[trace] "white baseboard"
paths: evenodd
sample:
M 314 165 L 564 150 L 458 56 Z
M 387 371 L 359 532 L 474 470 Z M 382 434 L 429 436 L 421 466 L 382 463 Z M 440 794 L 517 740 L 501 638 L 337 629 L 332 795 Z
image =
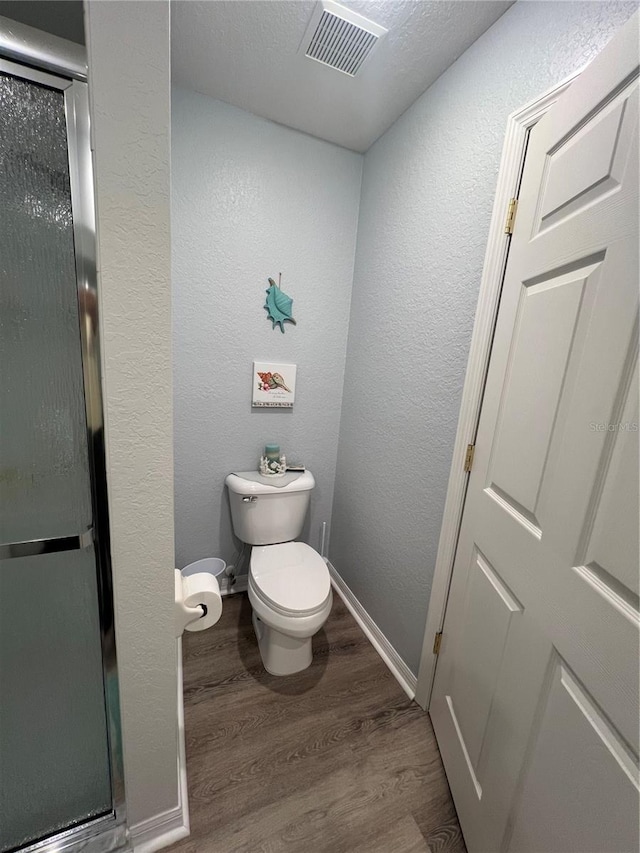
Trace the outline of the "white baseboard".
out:
M 130 840 L 133 853 L 154 853 L 188 836 L 189 832 L 188 826 L 185 827 L 182 808 L 179 804 L 174 808 L 166 811 L 135 825 L 130 828 Z
M 184 720 L 183 687 L 182 637 L 178 637 L 176 645 L 177 651 L 177 682 L 178 754 L 177 770 L 178 776 L 178 802 L 177 806 L 130 827 L 130 840 L 133 853 L 154 853 L 188 836 L 190 832 L 188 802 L 186 760 Z
M 333 565 L 327 559 L 327 565 L 330 573 L 332 585 L 343 601 L 367 637 L 409 698 L 414 700 L 417 682 L 417 678 L 411 671 L 395 649 L 341 577 Z

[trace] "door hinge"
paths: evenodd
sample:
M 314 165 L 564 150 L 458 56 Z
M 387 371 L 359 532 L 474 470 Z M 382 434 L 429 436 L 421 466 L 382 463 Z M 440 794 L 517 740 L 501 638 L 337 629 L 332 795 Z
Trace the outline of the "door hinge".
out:
M 509 203 L 507 213 L 504 233 L 510 236 L 513 232 L 514 226 L 518 203 L 518 198 L 512 198 Z
M 442 631 L 440 631 L 435 634 L 433 648 L 433 654 L 438 655 L 440 651 L 442 639 Z
M 464 465 L 464 472 L 470 472 L 472 469 L 473 462 L 475 450 L 475 444 L 468 444 L 465 456 Z

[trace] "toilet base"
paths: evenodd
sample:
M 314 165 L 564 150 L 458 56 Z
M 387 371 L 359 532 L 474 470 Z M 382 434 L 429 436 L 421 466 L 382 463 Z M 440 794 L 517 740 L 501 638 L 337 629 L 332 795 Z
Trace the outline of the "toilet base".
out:
M 254 609 L 252 616 L 252 621 L 264 667 L 271 674 L 277 676 L 285 676 L 299 672 L 307 668 L 312 662 L 312 637 L 300 638 L 287 635 L 265 624 L 256 614 Z

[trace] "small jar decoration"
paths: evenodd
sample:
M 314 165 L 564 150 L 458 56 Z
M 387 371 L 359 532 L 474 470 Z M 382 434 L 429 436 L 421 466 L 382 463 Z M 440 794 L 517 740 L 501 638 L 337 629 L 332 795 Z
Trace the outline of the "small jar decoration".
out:
M 280 449 L 279 445 L 273 444 L 267 444 L 265 447 L 265 452 L 260 461 L 260 466 L 259 470 L 261 475 L 269 477 L 282 477 L 286 472 L 286 457 L 280 454 Z

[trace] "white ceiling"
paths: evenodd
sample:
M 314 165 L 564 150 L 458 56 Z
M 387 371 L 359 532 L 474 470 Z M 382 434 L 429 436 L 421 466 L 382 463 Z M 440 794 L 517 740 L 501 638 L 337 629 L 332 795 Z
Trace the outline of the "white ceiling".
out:
M 342 4 L 389 29 L 389 33 L 357 76 L 353 78 L 307 58 L 297 52 L 316 4 L 312 0 L 176 0 L 172 1 L 172 75 L 174 83 L 221 100 L 277 122 L 358 151 L 365 151 L 456 58 L 460 55 L 507 10 L 514 0 L 349 0 Z

